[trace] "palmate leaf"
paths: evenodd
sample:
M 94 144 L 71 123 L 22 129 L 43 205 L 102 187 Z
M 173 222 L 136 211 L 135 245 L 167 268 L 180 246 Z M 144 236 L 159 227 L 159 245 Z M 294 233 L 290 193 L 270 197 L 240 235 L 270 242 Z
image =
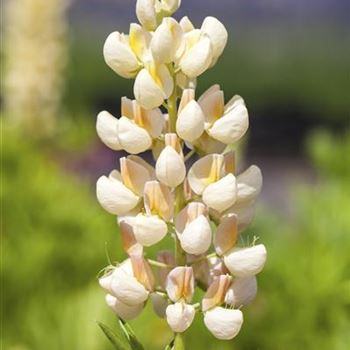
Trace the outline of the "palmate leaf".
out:
M 119 334 L 117 334 L 104 324 L 100 322 L 98 322 L 98 324 L 101 329 L 109 340 L 113 346 L 115 350 L 133 350 L 130 346 L 125 338 Z

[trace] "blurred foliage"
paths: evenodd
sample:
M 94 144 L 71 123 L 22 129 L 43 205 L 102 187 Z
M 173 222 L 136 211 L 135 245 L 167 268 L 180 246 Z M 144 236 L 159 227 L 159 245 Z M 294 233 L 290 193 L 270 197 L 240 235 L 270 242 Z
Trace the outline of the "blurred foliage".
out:
M 112 348 L 96 324 L 97 319 L 113 328 L 113 316 L 104 304 L 103 295 L 95 280 L 95 275 L 99 269 L 107 264 L 104 252 L 106 240 L 113 259 L 122 259 L 119 239 L 113 217 L 102 212 L 86 183 L 65 174 L 56 164 L 54 149 L 50 145 L 30 143 L 19 135 L 6 131 L 3 153 L 3 187 L 1 195 L 4 218 L 2 278 L 5 286 L 4 303 L 5 335 L 4 344 L 6 349 L 15 350 L 73 349 L 78 350 L 107 350 Z M 317 186 L 297 189 L 293 202 L 297 212 L 294 218 L 274 217 L 271 212 L 263 211 L 257 215 L 257 221 L 244 235 L 258 234 L 268 248 L 269 256 L 266 268 L 259 278 L 259 293 L 252 305 L 245 308 L 245 323 L 239 336 L 231 342 L 219 342 L 206 331 L 201 314 L 196 316 L 195 323 L 185 334 L 187 349 L 230 350 L 245 350 L 260 349 L 273 350 L 318 349 L 345 350 L 350 342 L 350 221 L 349 175 L 350 133 L 336 138 L 326 133 L 316 133 L 309 139 L 308 150 L 320 175 Z M 130 323 L 147 350 L 161 350 L 173 338 L 165 322 L 154 316 L 149 304 L 140 318 Z

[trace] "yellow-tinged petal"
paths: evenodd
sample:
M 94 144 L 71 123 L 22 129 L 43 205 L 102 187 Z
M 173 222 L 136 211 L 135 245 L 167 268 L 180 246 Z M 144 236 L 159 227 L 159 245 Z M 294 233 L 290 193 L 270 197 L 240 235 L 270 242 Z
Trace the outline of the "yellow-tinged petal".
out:
M 103 111 L 98 114 L 97 118 L 96 127 L 97 133 L 103 143 L 110 148 L 114 150 L 121 150 L 122 148 L 119 142 L 117 134 L 117 129 L 118 119 L 106 111 Z
M 155 279 L 151 268 L 148 262 L 143 256 L 137 255 L 131 255 L 130 258 L 134 275 L 138 282 L 139 282 L 149 291 L 153 291 L 155 286 Z
M 218 225 L 214 241 L 214 244 L 217 255 L 221 256 L 234 247 L 236 243 L 238 235 L 238 220 L 236 215 L 232 214 L 229 216 L 223 217 L 219 225 Z
M 193 271 L 192 267 L 179 266 L 171 270 L 167 277 L 166 286 L 166 290 L 169 297 L 173 302 L 180 301 L 178 300 L 183 299 L 187 302 L 190 302 L 193 296 L 194 290 L 194 280 Z
M 149 48 L 152 36 L 151 35 L 148 31 L 144 29 L 139 25 L 135 23 L 131 23 L 130 25 L 129 38 L 129 44 L 131 48 L 140 61 L 146 60 L 148 56 L 149 58 L 150 53 L 149 52 Z
M 235 203 L 237 196 L 237 188 L 236 179 L 233 174 L 229 174 L 224 177 L 216 182 L 212 183 L 205 188 L 202 195 L 203 202 L 209 207 L 219 212 L 223 212 Z
M 195 28 L 192 23 L 187 16 L 184 16 L 180 21 L 179 23 L 185 33 L 189 32 L 195 29 Z
M 204 312 L 216 306 L 220 306 L 224 302 L 226 294 L 231 284 L 232 278 L 228 275 L 221 275 L 216 278 L 209 287 L 204 296 L 202 302 L 202 309 Z
M 174 211 L 174 200 L 173 196 L 168 187 L 164 185 L 157 181 L 150 181 L 145 184 L 144 193 L 144 204 L 147 215 L 158 215 L 166 221 L 170 221 L 172 219 Z
M 142 245 L 138 243 L 135 237 L 133 227 L 126 221 L 124 220 L 120 222 L 120 230 L 123 249 L 128 255 L 142 255 L 143 251 L 143 249 Z
M 156 13 L 155 4 L 155 0 L 137 0 L 136 7 L 136 14 L 139 21 L 145 28 L 149 30 L 153 30 L 156 28 L 157 24 Z
M 201 195 L 207 186 L 221 179 L 225 174 L 225 169 L 224 156 L 219 154 L 211 154 L 201 158 L 193 164 L 189 171 L 188 176 L 189 185 L 196 194 Z

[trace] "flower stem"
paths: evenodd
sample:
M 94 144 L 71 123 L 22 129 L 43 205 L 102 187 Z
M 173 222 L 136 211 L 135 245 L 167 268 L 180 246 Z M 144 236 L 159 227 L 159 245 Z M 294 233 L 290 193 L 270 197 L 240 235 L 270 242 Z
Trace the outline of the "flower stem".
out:
M 167 107 L 169 118 L 170 133 L 171 132 L 176 132 L 176 128 L 177 110 L 177 99 L 176 88 L 174 88 L 174 90 L 172 94 L 167 101 Z

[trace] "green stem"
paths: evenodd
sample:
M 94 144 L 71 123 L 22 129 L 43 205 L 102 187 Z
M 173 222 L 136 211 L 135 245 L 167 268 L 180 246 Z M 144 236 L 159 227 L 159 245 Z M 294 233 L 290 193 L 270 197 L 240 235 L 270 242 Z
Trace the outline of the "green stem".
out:
M 171 268 L 171 266 L 161 262 L 155 261 L 157 260 L 147 259 L 150 265 L 157 267 L 164 268 Z
M 174 88 L 174 90 L 172 94 L 169 98 L 167 103 L 169 119 L 170 131 L 171 132 L 175 133 L 176 132 L 176 128 L 177 110 L 177 99 L 176 88 Z
M 174 346 L 175 349 L 184 350 L 185 350 L 185 346 L 184 341 L 182 334 L 183 333 L 176 333 L 175 337 Z
M 175 234 L 175 241 L 176 239 L 175 246 L 175 252 L 176 264 L 179 266 L 184 266 L 186 263 L 186 254 L 184 250 L 182 248 L 179 240 Z M 183 187 L 184 186 L 180 185 L 175 189 L 175 215 L 177 215 L 183 207 L 184 200 L 183 193 Z

